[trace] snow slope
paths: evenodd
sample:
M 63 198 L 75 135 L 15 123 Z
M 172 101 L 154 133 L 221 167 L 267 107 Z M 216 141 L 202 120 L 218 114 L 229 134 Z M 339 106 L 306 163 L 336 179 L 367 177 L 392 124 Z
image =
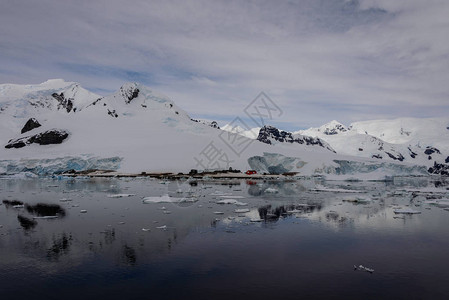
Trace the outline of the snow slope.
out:
M 134 83 L 126 83 L 116 93 L 103 97 L 90 93 L 75 83 L 58 80 L 51 80 L 38 85 L 0 85 L 0 169 L 0 173 L 32 172 L 39 174 L 45 174 L 72 169 L 81 170 L 96 168 L 117 170 L 130 173 L 149 172 L 188 172 L 192 169 L 226 169 L 231 168 L 243 170 L 254 167 L 260 171 L 277 170 L 298 172 L 302 175 L 327 174 L 337 174 L 341 176 L 353 176 L 358 173 L 371 174 L 378 179 L 386 175 L 405 174 L 424 174 L 425 169 L 401 162 L 389 163 L 337 154 L 324 148 L 302 144 L 293 145 L 278 143 L 271 145 L 230 132 L 211 127 L 208 123 L 194 121 L 168 97 L 161 95 L 142 85 Z M 11 139 L 28 138 L 52 130 L 59 130 L 68 133 L 68 137 L 59 144 L 40 145 L 35 143 L 26 145 L 20 148 L 4 148 Z M 21 134 L 22 127 L 31 118 L 35 118 L 42 126 Z
M 239 126 L 232 127 L 234 126 L 231 126 L 233 125 L 227 124 L 220 128 L 223 130 L 234 133 L 237 133 L 248 138 L 252 139 L 256 139 L 258 135 L 261 128 L 262 127 L 257 127 L 246 130 L 243 128 Z

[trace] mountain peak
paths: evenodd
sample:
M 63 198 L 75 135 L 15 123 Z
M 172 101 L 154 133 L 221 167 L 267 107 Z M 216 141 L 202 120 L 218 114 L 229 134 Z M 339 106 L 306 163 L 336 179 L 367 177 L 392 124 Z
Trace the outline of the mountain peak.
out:
M 139 90 L 138 85 L 137 83 L 133 83 L 129 82 L 122 85 L 122 87 L 120 89 L 120 93 L 123 98 L 124 98 L 126 103 L 129 104 L 131 101 L 139 96 L 140 88 Z

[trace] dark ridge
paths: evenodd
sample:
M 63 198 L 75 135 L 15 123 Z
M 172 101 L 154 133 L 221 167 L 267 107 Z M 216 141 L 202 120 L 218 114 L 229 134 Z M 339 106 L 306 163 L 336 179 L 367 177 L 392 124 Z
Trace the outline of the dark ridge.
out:
M 266 125 L 260 129 L 259 134 L 257 138 L 258 141 L 268 144 L 272 144 L 270 138 L 280 142 L 296 143 L 308 145 L 317 145 L 336 153 L 332 148 L 320 139 L 308 136 L 298 135 L 294 137 L 292 133 L 280 130 L 272 126 Z
M 35 135 L 16 139 L 9 140 L 5 148 L 21 148 L 28 145 L 35 143 L 42 145 L 57 144 L 61 144 L 69 135 L 68 131 L 62 130 L 52 129 L 54 130 L 49 130 Z
M 404 159 L 404 157 L 400 153 L 395 156 L 392 154 L 388 152 L 385 152 L 389 157 L 395 160 L 403 161 Z

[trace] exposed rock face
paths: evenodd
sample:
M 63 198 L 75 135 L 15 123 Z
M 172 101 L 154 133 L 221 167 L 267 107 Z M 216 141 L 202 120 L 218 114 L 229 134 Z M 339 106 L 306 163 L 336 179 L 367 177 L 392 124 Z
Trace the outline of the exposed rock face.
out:
M 63 130 L 53 129 L 34 135 L 17 139 L 8 140 L 8 144 L 4 148 L 21 148 L 34 143 L 41 145 L 57 144 L 61 144 L 69 135 L 68 131 Z
M 325 128 L 323 132 L 324 134 L 329 135 L 333 135 L 337 134 L 341 132 L 346 132 L 347 130 L 345 126 L 341 124 L 335 124 L 334 127 L 329 128 Z
M 296 134 L 295 135 L 289 132 L 283 131 L 276 128 L 272 126 L 268 126 L 266 125 L 260 129 L 257 139 L 261 142 L 268 144 L 273 144 L 273 141 L 284 143 L 295 143 L 307 145 L 317 145 L 329 150 L 335 153 L 335 151 L 331 148 L 329 144 L 319 138 L 315 138 L 313 137 Z
M 22 129 L 21 132 L 22 134 L 29 131 L 39 127 L 42 125 L 35 119 L 34 118 L 30 118 L 26 123 Z
M 123 97 L 124 99 L 125 97 L 125 101 L 127 104 L 129 103 L 134 99 L 138 97 L 140 90 L 134 85 L 125 85 L 120 88 L 120 92 Z
M 76 109 L 73 109 L 73 98 L 65 98 L 64 93 L 61 92 L 60 94 L 54 93 L 53 92 L 52 97 L 58 101 L 58 109 L 65 108 L 68 113 L 73 110 L 75 113 Z
M 436 153 L 441 154 L 441 153 L 437 148 L 428 146 L 424 152 L 426 155 L 430 155 L 434 153 Z
M 396 160 L 403 161 L 404 159 L 403 155 L 400 153 L 396 153 L 396 155 L 393 154 L 389 152 L 385 152 L 388 156 L 394 160 Z

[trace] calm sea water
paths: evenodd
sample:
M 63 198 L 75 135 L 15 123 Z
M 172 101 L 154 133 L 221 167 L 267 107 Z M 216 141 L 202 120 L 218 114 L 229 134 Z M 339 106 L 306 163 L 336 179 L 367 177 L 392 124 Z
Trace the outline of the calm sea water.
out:
M 394 182 L 326 182 L 318 180 L 306 180 L 274 182 L 233 180 L 175 181 L 165 182 L 149 179 L 5 179 L 0 179 L 0 299 L 325 299 L 449 299 L 449 211 L 442 200 L 449 198 L 448 184 L 426 178 L 398 179 Z M 158 197 L 167 194 L 174 203 L 144 203 L 143 197 Z M 395 214 L 394 210 L 401 208 L 412 209 L 420 214 Z M 373 273 L 360 269 L 355 269 L 353 265 L 374 269 Z M 217 204 L 222 200 L 231 200 L 238 204 Z M 436 206 L 431 201 L 441 201 Z

